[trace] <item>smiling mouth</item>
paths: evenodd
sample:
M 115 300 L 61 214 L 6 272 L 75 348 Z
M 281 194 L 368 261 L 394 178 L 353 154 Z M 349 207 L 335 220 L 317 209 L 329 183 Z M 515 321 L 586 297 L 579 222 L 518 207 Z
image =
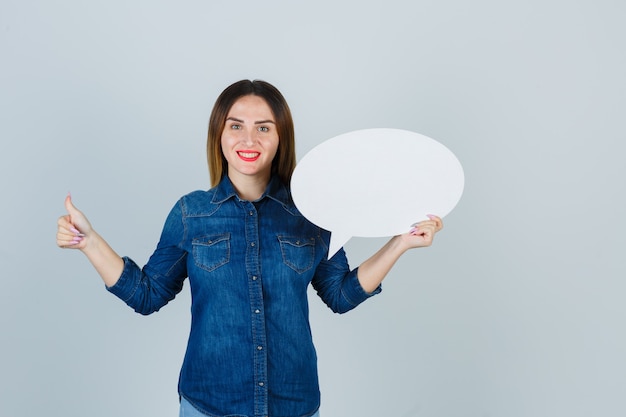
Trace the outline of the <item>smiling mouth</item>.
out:
M 259 152 L 245 151 L 238 151 L 237 153 L 240 159 L 244 160 L 245 161 L 255 161 L 259 158 L 260 154 Z

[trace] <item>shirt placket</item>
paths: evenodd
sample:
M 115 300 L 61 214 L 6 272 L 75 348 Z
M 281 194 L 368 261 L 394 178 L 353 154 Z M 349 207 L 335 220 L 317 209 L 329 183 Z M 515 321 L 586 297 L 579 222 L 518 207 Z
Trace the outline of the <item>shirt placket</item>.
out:
M 268 390 L 267 375 L 266 332 L 260 263 L 259 228 L 258 213 L 254 205 L 244 200 L 243 204 L 246 212 L 246 271 L 248 275 L 252 331 L 252 345 L 254 360 L 254 407 L 255 416 L 262 417 L 268 415 Z

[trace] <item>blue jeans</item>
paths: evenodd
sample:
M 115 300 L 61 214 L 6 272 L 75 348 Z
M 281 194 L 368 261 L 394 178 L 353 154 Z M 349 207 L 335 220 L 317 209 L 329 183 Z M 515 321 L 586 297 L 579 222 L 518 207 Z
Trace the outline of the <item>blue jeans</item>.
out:
M 180 410 L 179 417 L 206 417 L 206 415 L 202 413 L 192 406 L 185 398 L 181 398 Z M 310 417 L 320 417 L 319 411 Z

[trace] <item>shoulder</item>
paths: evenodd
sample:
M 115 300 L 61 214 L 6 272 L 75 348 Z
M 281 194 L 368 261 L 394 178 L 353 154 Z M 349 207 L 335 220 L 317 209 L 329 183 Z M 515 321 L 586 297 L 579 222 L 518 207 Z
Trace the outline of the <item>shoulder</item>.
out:
M 198 190 L 192 191 L 184 195 L 180 198 L 181 202 L 183 200 L 191 202 L 192 201 L 203 201 L 207 199 L 208 198 L 210 199 L 214 194 L 215 193 L 215 189 L 212 189 L 208 190 Z
M 184 216 L 190 216 L 206 214 L 207 211 L 212 211 L 215 205 L 213 201 L 215 194 L 215 189 L 211 189 L 209 190 L 196 190 L 182 196 L 178 201 L 176 205 L 179 206 Z

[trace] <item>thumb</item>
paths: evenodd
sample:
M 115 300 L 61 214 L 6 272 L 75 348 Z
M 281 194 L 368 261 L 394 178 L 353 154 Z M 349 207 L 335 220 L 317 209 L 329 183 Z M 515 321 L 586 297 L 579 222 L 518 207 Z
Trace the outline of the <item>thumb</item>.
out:
M 69 220 L 73 227 L 77 228 L 81 233 L 87 233 L 91 230 L 91 226 L 89 222 L 86 218 L 84 214 L 73 205 L 72 198 L 69 192 L 65 200 L 65 207 L 69 216 Z
M 66 210 L 70 216 L 71 217 L 77 214 L 81 212 L 73 205 L 71 194 L 72 193 L 68 193 L 65 200 L 65 206 Z

